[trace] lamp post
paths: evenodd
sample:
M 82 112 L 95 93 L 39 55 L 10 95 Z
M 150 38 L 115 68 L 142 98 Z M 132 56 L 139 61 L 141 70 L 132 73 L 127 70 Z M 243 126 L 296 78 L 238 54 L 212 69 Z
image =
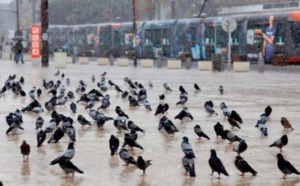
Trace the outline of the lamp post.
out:
M 134 36 L 133 41 L 133 50 L 134 48 L 134 41 L 136 34 L 136 0 L 132 0 L 133 12 L 133 34 L 134 34 L 133 38 Z M 137 65 L 137 54 L 135 54 L 133 58 L 134 60 L 134 67 L 138 66 Z
M 42 42 L 42 53 L 41 51 L 42 57 L 42 67 L 48 67 L 49 65 L 49 52 L 48 33 L 47 34 L 48 28 L 48 0 L 42 0 L 41 3 L 41 24 Z

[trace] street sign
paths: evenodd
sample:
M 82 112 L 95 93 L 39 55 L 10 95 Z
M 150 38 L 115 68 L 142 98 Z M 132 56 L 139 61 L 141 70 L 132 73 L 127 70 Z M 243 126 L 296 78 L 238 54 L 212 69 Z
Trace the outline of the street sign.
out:
M 237 27 L 237 22 L 233 19 L 230 17 L 228 17 L 223 20 L 221 25 L 222 25 L 223 30 L 227 32 L 230 31 L 228 32 L 233 32 Z
M 40 55 L 41 48 L 40 50 L 41 42 L 41 29 L 39 25 L 32 25 L 31 30 L 31 57 L 34 58 L 39 58 L 41 54 Z
M 233 19 L 230 17 L 228 17 L 223 20 L 221 25 L 224 31 L 228 32 L 228 70 L 230 71 L 231 55 L 231 32 L 233 32 L 237 27 L 237 22 Z

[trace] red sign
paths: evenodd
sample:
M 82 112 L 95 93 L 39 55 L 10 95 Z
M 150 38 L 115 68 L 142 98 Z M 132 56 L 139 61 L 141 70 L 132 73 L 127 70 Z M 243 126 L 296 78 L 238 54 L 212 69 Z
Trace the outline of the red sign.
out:
M 32 25 L 31 30 L 31 57 L 34 58 L 38 58 L 40 57 L 41 36 L 41 29 L 39 25 Z

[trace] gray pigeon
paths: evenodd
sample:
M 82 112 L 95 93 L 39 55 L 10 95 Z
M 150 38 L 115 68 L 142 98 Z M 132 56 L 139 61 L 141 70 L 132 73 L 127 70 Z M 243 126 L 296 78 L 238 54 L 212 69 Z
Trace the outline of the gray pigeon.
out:
M 196 177 L 195 168 L 195 163 L 194 158 L 187 158 L 185 155 L 182 159 L 182 164 L 185 169 L 186 172 L 186 176 L 188 172 L 189 174 L 189 176 L 192 177 Z
M 182 138 L 183 140 L 181 144 L 181 148 L 185 155 L 185 157 L 190 158 L 196 158 L 191 145 L 190 144 L 188 140 L 188 137 L 185 136 Z
M 76 113 L 77 107 L 75 103 L 73 102 L 70 104 L 70 108 L 73 113 Z
M 210 140 L 210 139 L 202 130 L 200 126 L 201 125 L 197 125 L 194 127 L 194 131 L 198 136 L 200 141 L 201 137 L 207 138 L 206 139 Z
M 163 86 L 164 87 L 166 91 L 171 91 L 172 93 L 172 89 L 169 87 L 167 83 L 164 83 Z
M 125 162 L 125 166 L 128 166 L 130 164 L 136 165 L 136 161 L 135 160 L 128 151 L 127 149 L 123 148 L 122 148 L 119 153 L 120 158 Z
M 238 157 L 242 152 L 246 151 L 247 147 L 247 145 L 245 141 L 246 140 L 242 140 L 238 143 L 234 145 L 236 146 L 234 146 L 233 151 L 238 153 Z
M 283 146 L 287 145 L 288 143 L 288 138 L 286 134 L 284 135 L 279 139 L 274 142 L 274 143 L 269 146 L 269 147 L 273 147 L 274 146 L 279 148 L 281 153 L 282 151 Z
M 152 111 L 151 106 L 148 100 L 145 100 L 144 103 L 144 105 L 146 109 L 146 111 Z

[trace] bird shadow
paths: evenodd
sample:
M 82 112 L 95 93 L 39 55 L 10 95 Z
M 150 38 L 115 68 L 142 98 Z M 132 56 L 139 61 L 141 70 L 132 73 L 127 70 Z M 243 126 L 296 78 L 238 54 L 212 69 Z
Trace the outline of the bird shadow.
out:
M 146 186 L 150 185 L 146 180 L 145 176 L 141 176 L 141 179 L 139 183 L 137 183 L 137 186 Z
M 10 141 L 19 142 L 20 138 L 18 134 L 16 133 L 11 133 L 6 135 L 9 142 Z
M 27 176 L 29 178 L 31 171 L 30 167 L 30 163 L 28 162 L 23 162 L 22 166 L 21 167 L 21 175 L 26 178 Z
M 298 178 L 289 178 L 287 179 L 282 181 L 279 186 L 294 186 L 298 185 L 298 184 L 300 181 L 300 179 Z
M 185 176 L 182 181 L 183 181 L 182 184 L 182 186 L 190 185 L 194 185 L 195 179 L 194 177 Z
M 229 145 L 228 143 L 225 147 L 224 145 L 224 152 L 232 152 L 233 150 L 233 145 L 229 143 Z

